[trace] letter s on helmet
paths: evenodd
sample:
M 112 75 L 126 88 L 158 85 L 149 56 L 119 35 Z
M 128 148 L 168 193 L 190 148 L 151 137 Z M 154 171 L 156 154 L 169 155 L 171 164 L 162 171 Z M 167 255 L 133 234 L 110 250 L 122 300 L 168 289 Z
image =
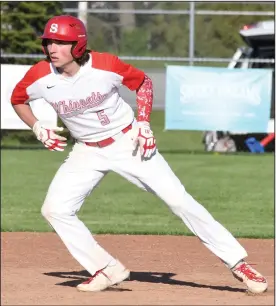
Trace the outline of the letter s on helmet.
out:
M 74 58 L 80 58 L 84 53 L 86 49 L 87 45 L 87 36 L 86 29 L 82 21 L 75 17 L 68 15 L 59 15 L 61 16 L 56 16 L 50 19 L 45 26 L 43 35 L 39 38 L 42 38 L 42 47 L 45 54 L 48 55 L 48 51 L 46 47 L 47 41 L 45 40 L 50 39 L 64 41 L 68 42 L 72 42 L 74 43 L 72 47 L 71 53 Z

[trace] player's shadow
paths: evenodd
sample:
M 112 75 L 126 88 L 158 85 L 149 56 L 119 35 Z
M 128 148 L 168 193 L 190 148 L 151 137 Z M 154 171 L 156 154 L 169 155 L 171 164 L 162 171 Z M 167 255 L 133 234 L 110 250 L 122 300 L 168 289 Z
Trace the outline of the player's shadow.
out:
M 186 286 L 196 288 L 203 288 L 222 291 L 237 292 L 246 292 L 246 289 L 237 288 L 226 286 L 206 285 L 198 283 L 179 280 L 171 278 L 177 275 L 173 273 L 155 272 L 143 272 L 133 271 L 130 275 L 130 281 L 136 281 L 146 283 L 160 283 L 164 284 Z M 60 278 L 73 279 L 68 281 L 58 283 L 55 285 L 64 286 L 75 287 L 79 284 L 86 280 L 91 275 L 87 271 L 83 270 L 82 271 L 62 272 L 52 272 L 44 273 L 44 275 L 56 277 Z M 116 287 L 112 287 L 107 290 L 114 291 L 132 291 L 131 289 L 127 289 Z
M 92 276 L 86 271 L 84 270 L 82 271 L 62 272 L 55 272 L 43 273 L 44 275 L 51 276 L 55 277 L 69 279 L 73 279 L 71 280 L 70 280 L 58 283 L 56 285 L 60 286 L 75 287 L 79 284 L 83 282 L 88 278 Z M 131 289 L 127 289 L 114 286 L 107 289 L 105 290 L 112 291 L 132 291 Z

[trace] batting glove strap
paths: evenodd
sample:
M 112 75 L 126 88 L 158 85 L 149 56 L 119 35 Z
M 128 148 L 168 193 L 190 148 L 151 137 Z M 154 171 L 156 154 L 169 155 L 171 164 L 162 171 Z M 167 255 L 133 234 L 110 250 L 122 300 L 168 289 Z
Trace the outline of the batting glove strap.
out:
M 39 141 L 41 141 L 48 150 L 53 151 L 64 151 L 64 149 L 67 145 L 68 144 L 64 141 L 68 140 L 66 138 L 55 133 L 55 132 L 59 132 L 63 130 L 63 128 L 61 127 L 51 128 L 53 129 L 46 128 L 42 126 L 41 125 L 39 121 L 38 121 L 34 124 L 33 129 L 33 131 Z

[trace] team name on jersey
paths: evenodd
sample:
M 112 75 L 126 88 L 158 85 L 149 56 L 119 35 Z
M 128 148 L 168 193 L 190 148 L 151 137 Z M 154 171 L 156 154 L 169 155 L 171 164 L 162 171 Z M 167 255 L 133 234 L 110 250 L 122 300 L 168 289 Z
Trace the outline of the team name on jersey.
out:
M 89 96 L 84 99 L 74 100 L 70 100 L 66 101 L 66 100 L 55 102 L 49 102 L 55 110 L 60 117 L 67 118 L 75 116 L 79 114 L 81 114 L 86 110 L 98 106 L 106 99 L 107 95 L 108 94 L 102 94 L 99 92 L 92 92 L 90 96 Z

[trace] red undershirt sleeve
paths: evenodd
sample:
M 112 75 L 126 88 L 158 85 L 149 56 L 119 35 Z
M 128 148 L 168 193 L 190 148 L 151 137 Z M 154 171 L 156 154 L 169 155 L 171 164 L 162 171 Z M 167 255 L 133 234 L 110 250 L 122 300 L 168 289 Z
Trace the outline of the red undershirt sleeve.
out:
M 137 121 L 143 121 L 150 122 L 150 115 L 152 110 L 153 98 L 153 85 L 151 79 L 146 75 L 145 74 L 144 80 L 140 87 L 139 88 L 136 92 L 137 112 Z

